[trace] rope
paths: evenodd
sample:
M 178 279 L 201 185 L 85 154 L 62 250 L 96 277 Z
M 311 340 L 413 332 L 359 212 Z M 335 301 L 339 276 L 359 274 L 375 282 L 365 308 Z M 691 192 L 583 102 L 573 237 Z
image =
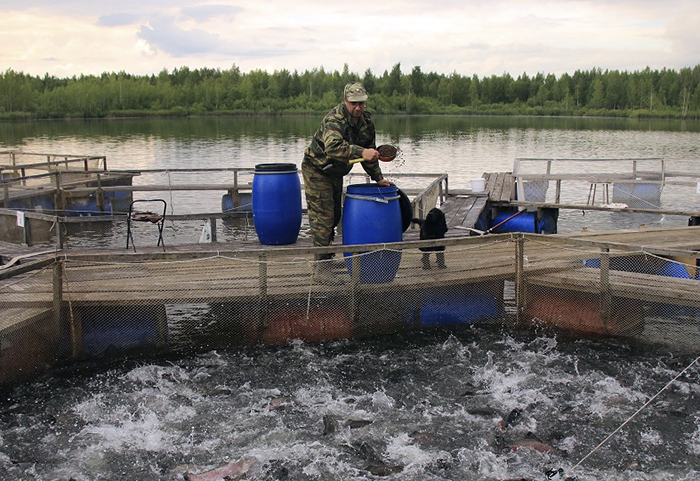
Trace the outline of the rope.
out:
M 587 454 L 571 468 L 567 474 L 569 474 L 582 464 L 587 459 L 605 444 L 643 410 L 648 406 L 662 393 L 691 368 L 700 359 L 699 355 L 684 369 L 671 380 L 653 396 L 647 401 L 634 413 Z M 560 469 L 559 471 L 555 471 L 553 475 L 560 475 L 562 480 L 564 472 Z
M 67 300 L 70 321 L 71 341 L 71 351 L 74 357 L 76 355 L 74 342 L 72 341 L 78 338 L 78 334 L 72 302 L 72 299 L 70 287 L 70 282 L 68 278 L 68 270 L 67 265 L 68 263 L 67 254 L 63 254 L 63 260 L 57 260 L 57 262 L 63 262 L 62 277 L 62 281 L 63 289 L 65 289 L 64 296 Z

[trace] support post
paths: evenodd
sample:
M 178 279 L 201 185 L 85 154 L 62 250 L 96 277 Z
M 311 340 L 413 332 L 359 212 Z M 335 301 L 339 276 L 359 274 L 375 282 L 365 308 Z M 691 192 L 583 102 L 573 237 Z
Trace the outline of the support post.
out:
M 267 302 L 267 266 L 266 257 L 264 254 L 259 256 L 259 291 L 257 311 L 258 342 L 262 340 L 265 329 Z
M 23 241 L 24 245 L 29 246 L 33 245 L 32 244 L 31 233 L 31 229 L 30 224 L 31 220 L 30 218 L 25 216 L 24 221 L 23 228 L 22 226 L 23 232 Z
M 63 296 L 63 279 L 64 275 L 63 271 L 64 267 L 62 259 L 57 259 L 53 266 L 52 286 L 53 290 L 52 308 L 53 314 L 53 340 L 58 344 L 60 340 L 63 323 L 63 314 L 62 310 Z M 73 332 L 73 326 L 70 326 L 71 340 L 71 355 L 75 350 L 75 342 Z
M 58 250 L 62 250 L 64 246 L 64 241 L 65 241 L 63 233 L 63 224 L 60 219 L 60 217 L 56 216 L 54 221 L 56 229 L 56 234 L 57 238 L 56 240 L 57 248 Z
M 240 204 L 239 190 L 238 185 L 238 172 L 234 170 L 234 177 L 233 181 L 234 187 L 233 189 L 229 191 L 231 193 L 232 197 L 232 204 L 233 206 L 236 211 Z
M 353 254 L 351 258 L 352 273 L 350 298 L 349 303 L 349 312 L 350 318 L 354 324 L 357 320 L 358 300 L 359 287 L 361 278 L 360 276 L 361 262 L 361 255 L 357 254 Z
M 606 330 L 612 315 L 612 296 L 610 284 L 610 257 L 608 248 L 601 248 L 601 258 L 600 281 L 600 315 Z
M 217 242 L 217 236 L 216 232 L 217 228 L 216 223 L 216 217 L 212 217 L 210 218 L 211 238 L 211 242 L 213 243 Z
M 515 242 L 515 290 L 517 319 L 517 323 L 520 324 L 523 322 L 523 317 L 525 306 L 524 268 L 524 237 L 518 237 Z
M 96 175 L 97 179 L 96 202 L 96 206 L 99 211 L 104 213 L 105 209 L 105 204 L 104 191 L 102 187 L 102 183 L 101 174 L 97 173 Z M 86 163 L 87 166 L 87 160 Z
M 62 185 L 60 176 L 60 172 L 56 172 L 55 177 L 56 184 L 55 203 L 54 201 L 55 208 L 55 212 L 60 212 L 62 215 L 65 211 L 66 207 L 66 198 L 64 190 L 62 189 Z

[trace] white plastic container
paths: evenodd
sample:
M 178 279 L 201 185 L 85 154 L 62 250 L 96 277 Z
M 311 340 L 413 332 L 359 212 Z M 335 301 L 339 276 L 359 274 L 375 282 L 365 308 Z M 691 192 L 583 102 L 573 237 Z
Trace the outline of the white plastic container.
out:
M 483 178 L 474 178 L 470 180 L 471 184 L 471 189 L 472 193 L 483 193 L 485 190 L 485 179 Z

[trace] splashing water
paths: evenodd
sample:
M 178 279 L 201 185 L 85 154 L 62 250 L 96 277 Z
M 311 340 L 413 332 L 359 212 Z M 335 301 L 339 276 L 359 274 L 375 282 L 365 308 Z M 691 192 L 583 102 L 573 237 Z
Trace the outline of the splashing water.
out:
M 183 480 L 185 472 L 200 473 L 248 456 L 259 461 L 244 479 L 279 480 L 369 479 L 434 480 L 545 479 L 545 471 L 572 466 L 683 368 L 684 358 L 616 341 L 573 339 L 545 331 L 505 332 L 491 326 L 475 326 L 457 331 L 435 331 L 419 335 L 315 344 L 294 342 L 286 346 L 189 354 L 180 358 L 127 360 L 106 366 L 82 364 L 4 392 L 0 420 L 0 475 L 1 479 L 73 480 L 126 479 Z M 698 454 L 700 423 L 700 389 L 696 368 L 678 381 L 576 471 L 576 480 L 646 480 L 697 479 L 700 469 Z

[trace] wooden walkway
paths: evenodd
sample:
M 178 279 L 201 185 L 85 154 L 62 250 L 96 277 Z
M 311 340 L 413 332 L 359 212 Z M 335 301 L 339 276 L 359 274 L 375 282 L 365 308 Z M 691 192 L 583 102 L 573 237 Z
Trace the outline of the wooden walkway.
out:
M 612 297 L 632 299 L 639 301 L 665 303 L 695 307 L 700 307 L 700 285 L 697 279 L 688 279 L 649 274 L 615 271 L 610 270 L 607 276 L 605 289 Z M 574 271 L 565 271 L 542 273 L 535 276 L 528 276 L 527 284 L 568 290 L 582 293 L 601 294 L 601 269 L 595 268 L 581 268 Z
M 475 227 L 478 220 L 488 203 L 509 203 L 514 191 L 514 178 L 509 172 L 504 173 L 485 173 L 486 187 L 484 192 L 475 194 L 468 191 L 457 191 L 452 195 L 448 196 L 446 200 L 440 207 L 445 213 L 448 229 L 447 237 L 468 235 Z
M 65 291 L 64 296 L 76 305 L 135 305 L 201 302 L 250 301 L 262 295 L 269 297 L 282 297 L 311 295 L 325 295 L 339 288 L 312 282 L 312 256 L 309 249 L 298 249 L 299 254 L 268 258 L 262 262 L 248 250 L 245 254 L 230 251 L 217 254 L 209 250 L 210 259 L 178 260 L 129 264 L 128 256 L 114 263 L 96 264 L 90 261 L 68 261 L 64 274 Z M 391 283 L 359 285 L 355 287 L 377 293 L 401 290 L 414 290 L 512 278 L 514 271 L 514 244 L 506 237 L 500 243 L 483 242 L 479 239 L 466 239 L 464 244 L 456 243 L 447 249 L 447 269 L 423 270 L 420 260 L 421 253 L 414 248 L 413 252 L 404 250 L 397 275 Z M 19 291 L 3 296 L 0 307 L 18 307 L 23 306 L 48 307 L 53 300 L 53 273 L 49 270 L 26 279 Z M 547 248 L 533 250 L 530 257 L 533 267 L 537 262 L 548 267 L 559 261 Z M 353 280 L 346 269 L 336 270 L 350 288 Z
M 468 235 L 469 229 L 474 228 L 481 213 L 486 206 L 488 198 L 486 195 L 456 195 L 448 198 L 441 208 L 445 213 L 448 229 L 447 237 Z
M 322 293 L 336 289 L 313 283 L 311 277 L 312 250 L 304 248 L 235 251 L 230 249 L 215 252 L 209 244 L 208 250 L 190 251 L 190 255 L 178 252 L 163 253 L 155 250 L 148 254 L 113 253 L 111 264 L 108 255 L 75 254 L 70 256 L 63 280 L 69 288 L 63 294 L 74 303 L 96 305 L 107 303 L 126 305 L 157 303 L 213 302 L 235 299 L 252 299 L 261 295 L 283 297 L 297 294 Z M 614 255 L 640 254 L 641 250 L 676 257 L 700 249 L 700 226 L 672 229 L 646 229 L 634 231 L 587 233 L 546 236 L 532 236 L 526 246 L 527 265 L 523 269 L 533 282 L 584 291 L 583 285 L 596 285 L 593 273 L 600 269 L 584 269 L 580 261 L 598 256 L 602 247 L 611 248 Z M 445 239 L 447 269 L 422 270 L 419 253 L 415 246 L 436 244 L 435 241 L 408 241 L 395 245 L 403 249 L 403 256 L 396 277 L 392 283 L 356 286 L 374 292 L 421 289 L 495 280 L 512 279 L 515 275 L 515 241 L 507 234 Z M 54 298 L 53 273 L 50 269 L 23 280 L 21 288 L 11 288 L 13 279 L 2 281 L 3 294 L 0 300 L 0 308 L 51 307 Z M 638 278 L 638 298 L 666 296 L 671 299 L 692 296 L 688 290 L 699 286 L 685 279 L 651 276 L 656 282 L 651 284 L 649 274 L 624 274 L 619 277 L 621 293 L 634 276 Z M 346 270 L 344 276 L 349 286 L 352 280 Z M 149 257 L 158 260 L 153 262 L 142 262 Z M 106 264 L 95 263 L 101 257 Z M 611 276 L 612 284 L 619 281 Z M 338 246 L 337 250 L 350 248 Z
M 693 262 L 700 247 L 700 227 L 602 232 L 584 232 L 566 235 L 546 236 L 548 241 L 527 243 L 527 262 L 518 274 L 518 256 L 513 235 L 469 236 L 470 232 L 488 202 L 510 202 L 513 192 L 513 177 L 508 173 L 484 174 L 488 186 L 484 194 L 459 193 L 449 196 L 441 208 L 445 211 L 450 230 L 448 238 L 442 241 L 418 241 L 418 229 L 409 228 L 404 235 L 404 242 L 391 247 L 403 249 L 403 256 L 395 279 L 391 283 L 366 285 L 360 284 L 345 271 L 346 289 L 370 291 L 378 295 L 384 292 L 413 291 L 483 282 L 510 280 L 523 274 L 529 283 L 584 292 L 598 292 L 602 281 L 607 282 L 614 295 L 639 299 L 666 299 L 686 305 L 696 305 L 700 296 L 694 280 L 616 272 L 601 281 L 599 269 L 585 269 L 580 261 L 594 257 L 603 248 L 620 253 L 645 251 Z M 262 297 L 279 298 L 327 295 L 337 289 L 312 282 L 311 262 L 314 252 L 308 239 L 300 239 L 294 246 L 286 248 L 262 245 L 255 240 L 233 243 L 169 246 L 166 253 L 154 246 L 139 248 L 139 253 L 118 249 L 95 252 L 64 250 L 59 254 L 70 261 L 62 274 L 66 289 L 60 293 L 61 299 L 79 305 L 151 305 L 172 303 L 249 301 Z M 49 269 L 29 275 L 15 286 L 18 279 L 0 271 L 0 308 L 3 314 L 0 329 L 2 335 L 52 315 L 56 300 L 55 273 Z M 447 269 L 426 271 L 421 268 L 419 246 L 447 245 Z M 22 271 L 31 270 L 30 256 L 18 260 L 9 272 L 20 266 Z M 43 252 L 44 265 L 54 256 Z M 14 255 L 25 255 L 32 250 L 20 249 Z M 349 247 L 336 246 L 333 250 L 341 253 Z M 94 263 L 112 260 L 108 266 Z

